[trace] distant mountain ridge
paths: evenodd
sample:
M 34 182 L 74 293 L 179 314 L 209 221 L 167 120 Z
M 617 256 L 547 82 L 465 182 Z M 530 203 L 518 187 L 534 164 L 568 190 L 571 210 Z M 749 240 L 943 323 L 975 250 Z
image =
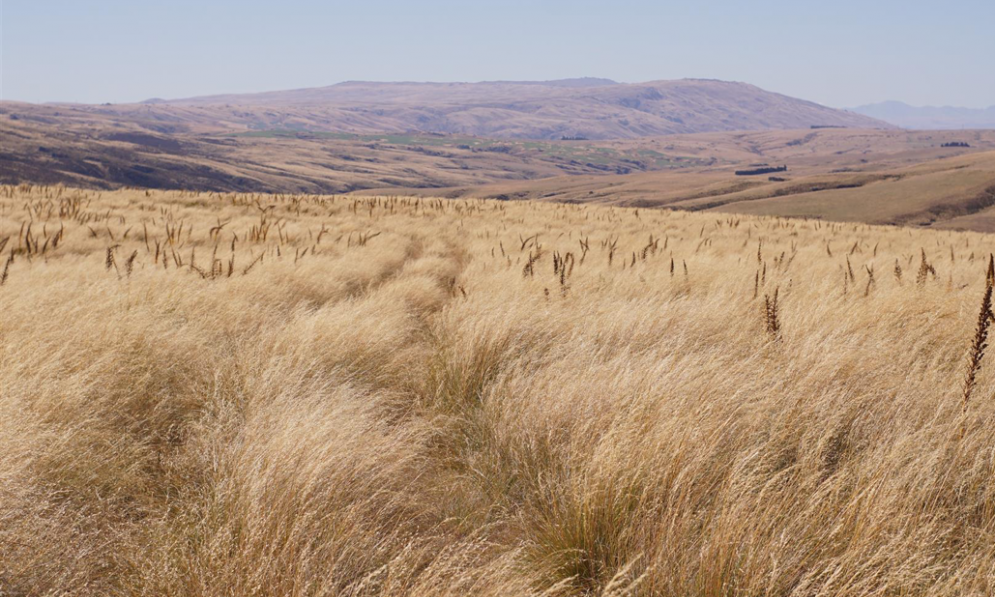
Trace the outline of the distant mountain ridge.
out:
M 892 128 L 887 123 L 865 116 L 770 92 L 745 83 L 700 79 L 689 79 L 629 84 L 595 77 L 534 82 L 504 81 L 469 83 L 395 82 L 391 83 L 352 81 L 324 87 L 248 94 L 230 94 L 172 100 L 154 99 L 142 104 L 101 107 L 101 112 L 127 118 L 151 118 L 161 126 L 258 130 L 276 129 L 352 133 L 400 133 L 412 131 L 522 139 L 586 138 L 591 139 L 633 138 L 668 134 L 752 130 L 800 129 L 820 126 L 859 128 Z
M 611 79 L 592 77 L 581 77 L 579 78 L 569 78 L 553 80 L 537 81 L 504 81 L 500 80 L 492 81 L 484 81 L 480 84 L 509 84 L 546 86 L 572 88 L 591 87 L 601 87 L 622 84 Z
M 898 101 L 888 101 L 851 108 L 851 111 L 887 122 L 903 128 L 916 129 L 995 129 L 995 105 L 985 108 L 978 109 L 946 106 L 940 107 L 929 106 L 917 107 Z

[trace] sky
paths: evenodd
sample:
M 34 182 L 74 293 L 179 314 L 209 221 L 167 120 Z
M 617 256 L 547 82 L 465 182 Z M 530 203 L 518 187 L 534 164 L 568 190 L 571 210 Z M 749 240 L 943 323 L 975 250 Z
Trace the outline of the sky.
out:
M 0 98 L 8 101 L 101 103 L 324 86 L 347 80 L 420 81 L 538 80 L 592 76 L 628 82 L 686 78 L 709 78 L 747 82 L 771 90 L 838 108 L 896 99 L 915 105 L 951 105 L 979 108 L 995 104 L 995 0 L 708 1 L 466 0 L 354 0 L 350 1 L 284 0 L 0 0 Z

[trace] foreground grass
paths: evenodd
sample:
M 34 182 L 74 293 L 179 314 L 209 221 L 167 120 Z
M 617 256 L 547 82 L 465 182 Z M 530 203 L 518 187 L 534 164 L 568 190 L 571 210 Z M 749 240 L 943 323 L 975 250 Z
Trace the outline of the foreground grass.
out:
M 651 595 L 707 597 L 741 595 L 991 595 L 995 588 L 995 376 L 982 356 L 967 400 L 963 386 L 983 294 L 992 236 L 785 220 L 517 203 L 196 194 L 128 191 L 101 194 L 54 188 L 0 189 L 0 262 L 7 263 L 0 295 L 0 595 Z

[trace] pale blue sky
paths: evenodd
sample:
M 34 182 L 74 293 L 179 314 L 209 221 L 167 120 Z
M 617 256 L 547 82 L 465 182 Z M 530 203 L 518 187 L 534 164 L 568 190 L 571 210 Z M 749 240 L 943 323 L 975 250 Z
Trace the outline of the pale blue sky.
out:
M 685 0 L 678 2 L 621 0 L 597 2 L 583 0 L 425 1 L 207 0 L 2 0 L 2 98 L 29 101 L 119 102 L 233 92 L 245 92 L 321 86 L 347 80 L 472 81 L 506 79 L 533 80 L 597 75 L 627 82 L 694 77 L 746 81 L 767 89 L 841 108 L 896 98 L 909 103 L 982 107 L 995 104 L 995 0 L 933 0 L 715 1 Z

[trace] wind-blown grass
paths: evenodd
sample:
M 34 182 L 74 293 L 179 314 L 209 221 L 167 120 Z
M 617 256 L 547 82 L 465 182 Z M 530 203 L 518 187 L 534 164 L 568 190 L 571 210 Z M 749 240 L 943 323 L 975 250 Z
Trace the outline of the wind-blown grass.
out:
M 989 321 L 991 236 L 807 221 L 526 203 L 128 191 L 99 194 L 59 188 L 0 188 L 0 258 L 5 264 L 0 306 L 0 593 L 15 595 L 572 595 L 791 596 L 990 595 L 995 589 L 995 375 L 983 354 Z M 896 271 L 871 282 L 875 266 Z M 919 267 L 915 285 L 899 273 Z

